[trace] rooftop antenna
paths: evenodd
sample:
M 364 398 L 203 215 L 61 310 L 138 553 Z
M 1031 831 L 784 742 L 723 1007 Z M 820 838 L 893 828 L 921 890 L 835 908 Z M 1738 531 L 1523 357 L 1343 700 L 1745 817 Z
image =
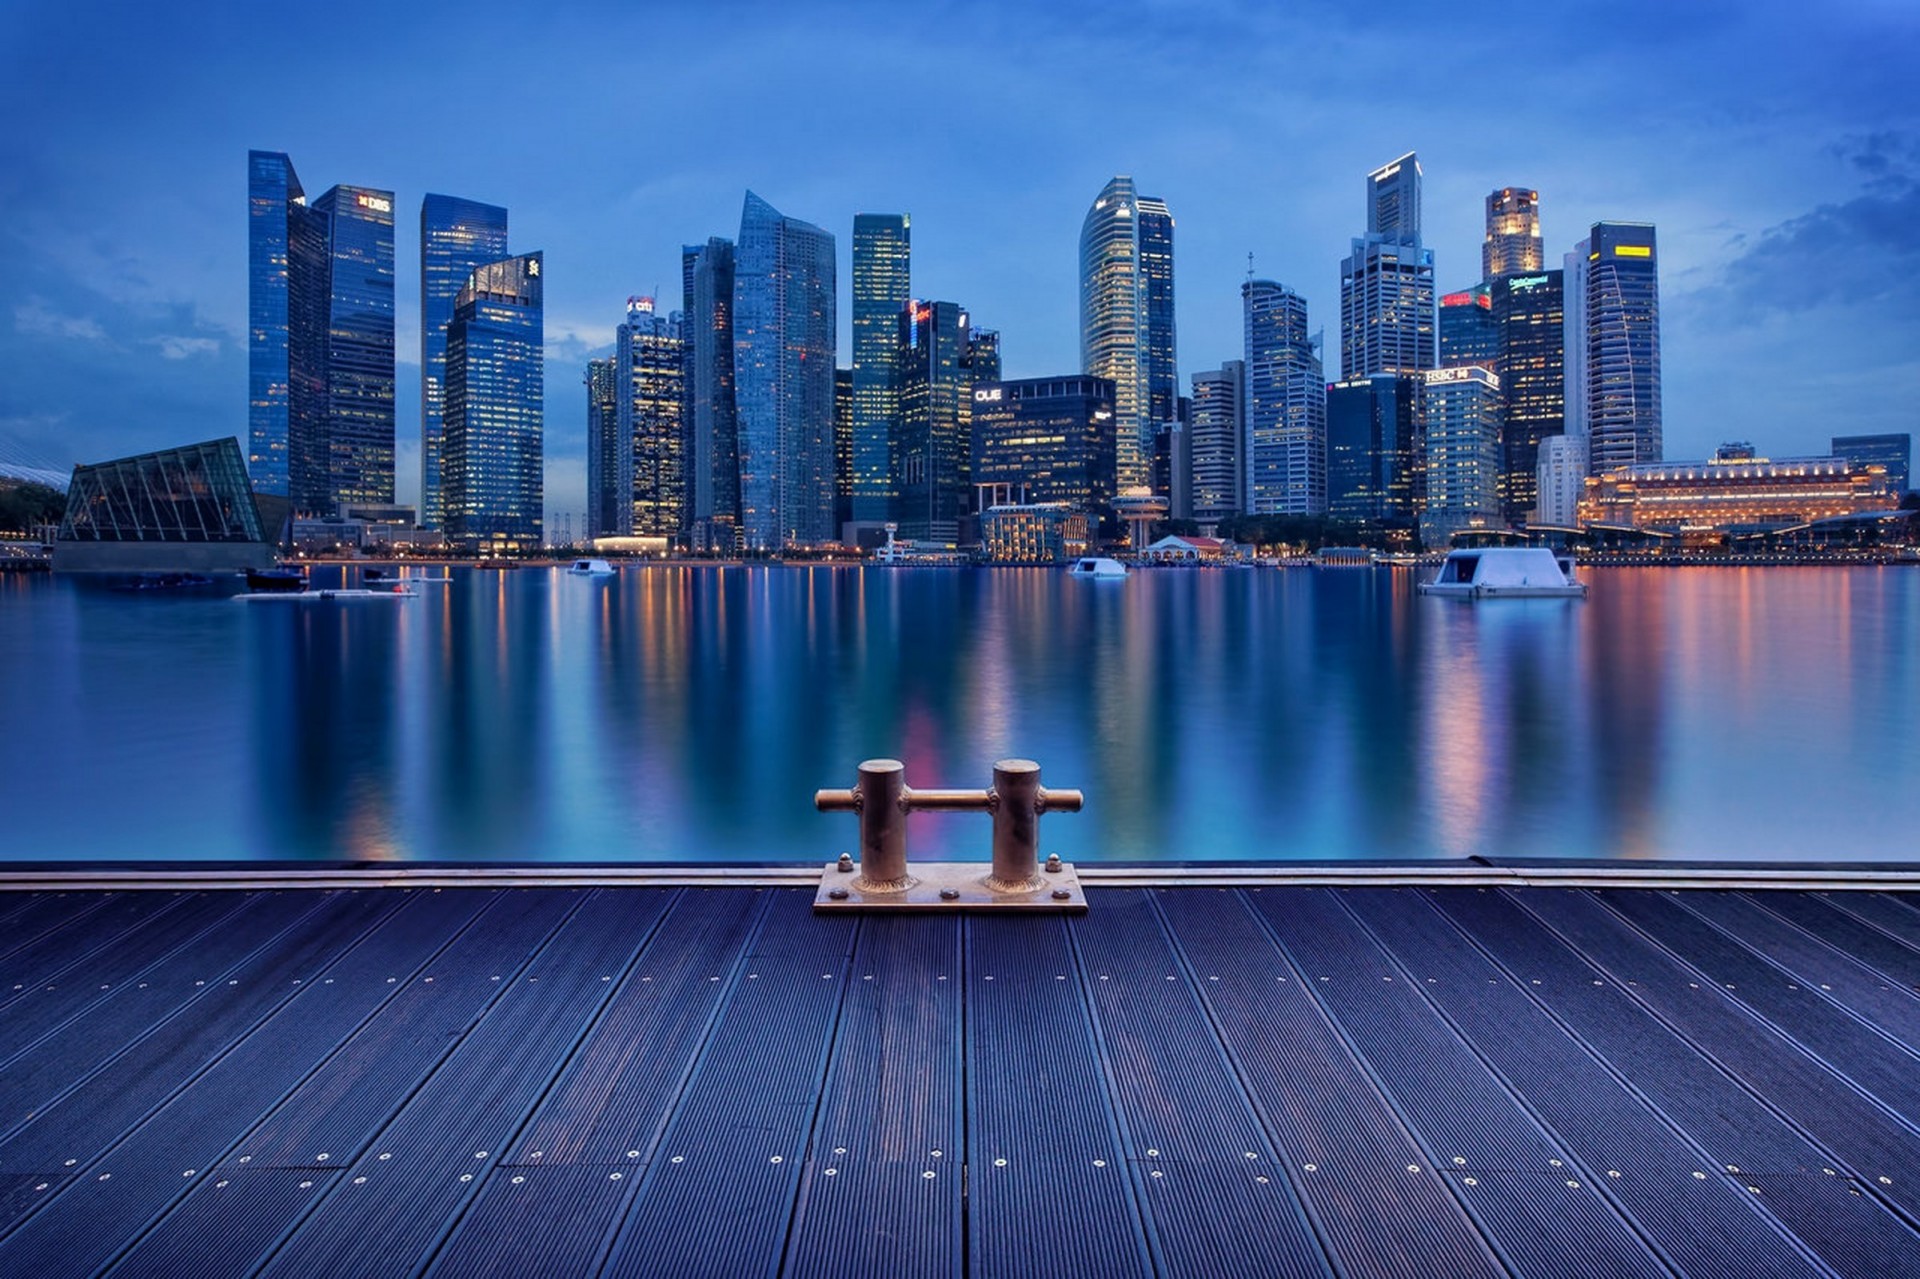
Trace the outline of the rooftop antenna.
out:
M 1248 266 L 1247 269 L 1247 280 L 1250 284 L 1254 278 L 1254 253 L 1250 250 L 1247 255 Z

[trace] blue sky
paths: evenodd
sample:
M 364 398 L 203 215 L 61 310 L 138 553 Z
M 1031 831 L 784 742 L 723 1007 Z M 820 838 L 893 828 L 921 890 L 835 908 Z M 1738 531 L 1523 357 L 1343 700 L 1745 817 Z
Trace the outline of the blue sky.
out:
M 1777 456 L 1824 452 L 1830 435 L 1920 429 L 1920 309 L 1911 284 L 1920 265 L 1920 6 L 1906 0 L 1614 3 L 1370 4 L 1123 0 L 1106 3 L 643 3 L 556 5 L 143 6 L 13 0 L 0 18 L 0 243 L 12 268 L 0 315 L 0 461 L 67 464 L 245 431 L 245 152 L 286 150 L 311 194 L 340 181 L 394 189 L 398 206 L 399 495 L 418 491 L 417 207 L 428 190 L 508 205 L 513 250 L 546 252 L 548 499 L 553 519 L 584 508 L 584 361 L 608 350 L 627 295 L 655 291 L 677 303 L 680 244 L 734 233 L 746 188 L 839 237 L 842 362 L 847 352 L 847 255 L 855 212 L 905 210 L 913 216 L 915 294 L 960 302 L 1001 335 L 1009 377 L 1077 368 L 1077 237 L 1084 210 L 1109 176 L 1127 172 L 1175 213 L 1179 360 L 1183 377 L 1240 353 L 1239 285 L 1248 265 L 1303 292 L 1336 363 L 1338 261 L 1364 223 L 1363 175 L 1411 148 L 1426 169 L 1425 225 L 1443 289 L 1476 279 L 1484 194 L 1499 184 L 1537 187 L 1552 261 L 1600 218 L 1653 221 L 1660 231 L 1667 456 L 1696 457 L 1733 438 Z

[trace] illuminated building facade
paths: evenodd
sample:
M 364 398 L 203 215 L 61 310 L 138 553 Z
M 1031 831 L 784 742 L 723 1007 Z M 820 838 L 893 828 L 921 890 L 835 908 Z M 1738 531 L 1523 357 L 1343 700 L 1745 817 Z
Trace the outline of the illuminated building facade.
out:
M 1584 438 L 1588 432 L 1587 375 L 1587 290 L 1590 241 L 1582 240 L 1563 259 L 1563 381 L 1564 433 Z
M 1457 367 L 1477 365 L 1499 371 L 1501 333 L 1494 312 L 1490 285 L 1482 284 L 1471 289 L 1442 295 L 1438 314 L 1439 333 L 1438 358 L 1440 367 Z
M 1897 502 L 1879 473 L 1855 466 L 1843 457 L 1782 459 L 1777 461 L 1753 455 L 1751 448 L 1723 448 L 1706 462 L 1658 462 L 1599 470 L 1588 478 L 1578 514 L 1581 523 L 1618 525 L 1678 534 L 1684 538 L 1702 539 L 1737 529 L 1790 526 L 1821 519 L 1894 509 Z
M 458 294 L 448 336 L 442 470 L 447 539 L 488 548 L 537 548 L 543 544 L 543 438 L 544 375 L 542 254 L 533 252 L 476 268 Z
M 1384 524 L 1410 525 L 1418 515 L 1422 504 L 1421 463 L 1421 377 L 1382 374 L 1334 383 L 1327 388 L 1327 513 L 1335 518 Z
M 1245 361 L 1226 361 L 1219 370 L 1193 374 L 1189 433 L 1191 460 L 1191 518 L 1206 522 L 1220 521 L 1244 510 L 1240 486 L 1240 457 L 1244 426 L 1245 388 Z
M 910 540 L 951 545 L 958 540 L 958 521 L 967 508 L 973 374 L 969 315 L 957 303 L 913 300 L 897 317 L 899 392 L 898 462 L 896 519 L 900 535 Z
M 1534 273 L 1543 270 L 1544 258 L 1539 219 L 1538 192 L 1530 189 L 1508 187 L 1493 191 L 1486 198 L 1486 222 L 1482 253 L 1482 280 L 1490 280 L 1503 275 Z
M 1084 218 L 1080 242 L 1080 310 L 1082 370 L 1110 381 L 1115 386 L 1119 476 L 1125 486 L 1148 482 L 1155 422 L 1172 420 L 1177 392 L 1173 311 L 1173 220 L 1163 200 L 1138 196 L 1131 178 L 1117 175 L 1103 189 Z
M 1499 376 L 1486 368 L 1470 367 L 1429 370 L 1422 375 L 1423 505 L 1418 519 L 1421 538 L 1426 547 L 1443 547 L 1452 533 L 1468 528 L 1491 527 L 1503 522 L 1498 491 L 1501 466 L 1499 423 L 1501 389 Z
M 1911 487 L 1911 469 L 1912 437 L 1910 433 L 1885 434 L 1833 437 L 1831 443 L 1833 455 L 1847 460 L 1856 466 L 1879 466 L 1885 471 L 1888 488 L 1897 495 L 1907 492 Z
M 1341 380 L 1383 373 L 1416 372 L 1437 367 L 1437 314 L 1433 254 L 1421 244 L 1421 172 L 1416 155 L 1410 153 L 1368 175 L 1368 230 L 1364 237 L 1354 239 L 1341 267 Z
M 1090 524 L 1088 516 L 1064 503 L 1000 504 L 988 507 L 981 517 L 982 543 L 990 562 L 998 564 L 1057 564 L 1088 553 Z
M 1654 226 L 1640 223 L 1603 222 L 1593 224 L 1588 241 L 1584 319 L 1585 331 L 1586 432 L 1589 438 L 1590 464 L 1595 474 L 1619 467 L 1657 462 L 1663 455 L 1662 409 L 1657 247 Z
M 1585 437 L 1576 435 L 1563 434 L 1544 437 L 1540 442 L 1536 463 L 1536 482 L 1537 504 L 1530 520 L 1535 523 L 1564 527 L 1573 525 L 1578 518 L 1579 504 L 1584 494 L 1588 467 Z
M 288 464 L 290 397 L 290 238 L 294 219 L 305 215 L 305 196 L 288 156 L 281 153 L 249 151 L 248 279 L 249 283 L 249 427 L 246 464 L 256 492 L 285 496 L 288 492 Z
M 1059 502 L 1078 512 L 1101 518 L 1111 512 L 1117 467 L 1116 392 L 1111 381 L 1089 375 L 978 383 L 972 389 L 971 481 L 976 487 L 993 486 L 1018 503 Z
M 835 484 L 835 512 L 834 525 L 837 535 L 841 535 L 852 514 L 854 474 L 854 406 L 853 373 L 850 368 L 838 368 L 835 372 L 834 432 Z M 851 544 L 852 538 L 842 538 Z
M 683 335 L 690 349 L 688 382 L 693 409 L 691 443 L 694 548 L 729 553 L 737 549 L 740 503 L 735 367 L 734 294 L 736 270 L 735 245 L 730 241 L 716 236 L 691 252 L 692 309 L 684 319 Z
M 816 226 L 784 215 L 749 190 L 745 197 L 735 264 L 733 327 L 741 531 L 748 550 L 776 552 L 787 546 L 818 546 L 835 540 L 833 479 L 834 375 L 836 364 L 836 264 L 834 235 Z
M 626 322 L 618 327 L 616 344 L 618 489 L 624 502 L 618 534 L 680 539 L 689 527 L 685 442 L 682 425 L 685 390 L 685 367 L 682 317 L 678 313 L 665 317 L 657 314 L 653 297 L 629 298 Z
M 894 482 L 898 470 L 894 458 L 894 436 L 898 421 L 899 316 L 910 300 L 910 218 L 904 214 L 858 214 L 854 220 L 852 252 L 852 302 L 853 486 L 851 519 L 863 522 L 883 522 L 893 518 Z
M 441 528 L 440 459 L 447 330 L 458 294 L 476 267 L 508 257 L 508 212 L 504 208 L 457 197 L 429 193 L 423 200 L 420 213 L 421 527 Z
M 67 489 L 66 510 L 54 539 L 53 567 L 56 572 L 105 573 L 180 572 L 227 573 L 271 563 L 277 553 L 278 521 L 263 518 L 262 506 L 285 513 L 285 498 L 256 497 L 238 440 L 228 438 L 74 468 Z
M 621 529 L 622 514 L 618 388 L 615 359 L 589 360 L 585 382 L 587 391 L 587 508 L 586 535 L 588 539 L 618 535 Z
M 1291 289 L 1269 280 L 1248 280 L 1243 286 L 1243 326 L 1245 347 L 1247 443 L 1243 459 L 1243 490 L 1248 514 L 1317 514 L 1324 511 L 1326 499 L 1326 389 L 1321 362 L 1309 334 L 1306 300 Z
M 1495 370 L 1501 379 L 1502 474 L 1500 484 L 1501 507 L 1509 524 L 1524 523 L 1538 504 L 1536 465 L 1541 442 L 1565 432 L 1565 394 L 1562 271 L 1557 270 L 1496 276 L 1490 282 L 1493 313 L 1499 333 L 1500 360 Z

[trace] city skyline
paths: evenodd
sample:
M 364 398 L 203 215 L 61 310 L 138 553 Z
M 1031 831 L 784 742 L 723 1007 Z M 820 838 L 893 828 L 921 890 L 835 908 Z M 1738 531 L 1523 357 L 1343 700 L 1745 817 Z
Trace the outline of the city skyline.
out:
M 1251 250 L 1257 273 L 1299 290 L 1330 342 L 1336 341 L 1338 264 L 1355 229 L 1354 186 L 1390 157 L 1417 150 L 1425 170 L 1423 234 L 1442 293 L 1477 281 L 1487 192 L 1509 185 L 1538 191 L 1545 260 L 1556 263 L 1596 220 L 1647 221 L 1660 227 L 1666 453 L 1703 456 L 1724 438 L 1752 438 L 1765 453 L 1814 454 L 1831 435 L 1911 430 L 1912 413 L 1872 389 L 1911 374 L 1913 326 L 1883 268 L 1907 247 L 1902 217 L 1916 205 L 1917 111 L 1894 87 L 1914 25 L 1879 6 L 1846 7 L 1809 37 L 1773 8 L 1663 16 L 1661 50 L 1568 20 L 1544 22 L 1522 49 L 1494 29 L 1432 30 L 1410 50 L 1393 45 L 1380 21 L 1279 15 L 1227 4 L 1179 19 L 1149 7 L 1122 7 L 1120 29 L 1093 34 L 1081 9 L 1032 16 L 988 5 L 944 51 L 952 24 L 912 17 L 882 38 L 752 5 L 719 19 L 601 15 L 655 54 L 658 84 L 688 86 L 724 67 L 727 92 L 684 137 L 608 154 L 594 111 L 626 90 L 562 18 L 528 28 L 527 40 L 582 62 L 565 77 L 535 77 L 555 102 L 536 122 L 492 119 L 481 129 L 433 94 L 456 78 L 422 66 L 428 22 L 401 21 L 377 49 L 319 30 L 302 53 L 319 69 L 364 55 L 356 93 L 324 107 L 281 94 L 241 119 L 207 105 L 267 84 L 276 18 L 203 48 L 152 29 L 150 42 L 175 53 L 162 80 L 133 55 L 145 16 L 91 64 L 64 68 L 81 91 L 54 92 L 47 69 L 24 64 L 2 92 L 31 126 L 6 144 L 19 212 L 4 233 L 27 269 L 0 330 L 10 383 L 0 401 L 0 448 L 57 466 L 227 433 L 245 438 L 245 243 L 236 219 L 239 153 L 282 149 L 307 171 L 387 188 L 408 214 L 433 190 L 512 208 L 517 231 L 548 248 L 548 501 L 554 514 L 585 510 L 585 361 L 610 355 L 625 296 L 669 293 L 680 246 L 731 232 L 744 188 L 833 234 L 846 276 L 855 213 L 882 208 L 915 216 L 914 294 L 967 300 L 977 323 L 1002 331 L 1006 377 L 1060 375 L 1077 369 L 1075 237 L 1089 196 L 1117 172 L 1164 198 L 1179 218 L 1180 381 L 1239 356 L 1239 288 Z M 989 103 L 977 128 L 899 123 L 919 148 L 877 147 L 856 128 L 861 94 L 915 59 L 967 69 Z M 1183 85 L 1183 101 L 1116 135 L 1036 51 L 1134 58 L 1144 95 Z M 416 500 L 420 432 L 412 219 L 397 227 L 398 498 Z M 1655 105 L 1625 100 L 1619 75 L 1660 76 L 1709 50 L 1713 64 L 1794 59 L 1763 111 L 1726 75 L 1669 76 Z M 1325 127 L 1364 86 L 1315 64 L 1314 54 L 1378 38 L 1381 70 L 1402 77 L 1383 108 Z M 1527 118 L 1442 92 L 1461 57 L 1498 55 L 1507 80 L 1536 87 Z M 47 9 L 14 15 L 15 49 L 58 48 L 85 15 Z M 813 85 L 779 139 L 756 135 L 748 122 Z M 814 81 L 776 55 L 796 44 L 825 58 Z M 851 356 L 850 297 L 840 290 L 839 362 Z M 1281 88 L 1251 73 L 1276 60 L 1300 71 Z

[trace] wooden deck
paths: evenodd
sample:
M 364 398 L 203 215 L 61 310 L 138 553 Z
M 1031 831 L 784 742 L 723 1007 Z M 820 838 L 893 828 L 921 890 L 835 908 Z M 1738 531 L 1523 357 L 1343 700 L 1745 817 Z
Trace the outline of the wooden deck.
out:
M 1920 904 L 1898 892 L 1270 886 L 1092 889 L 1084 918 L 815 917 L 807 890 L 774 887 L 404 888 L 0 893 L 0 1275 L 750 1275 L 1920 1275 Z

